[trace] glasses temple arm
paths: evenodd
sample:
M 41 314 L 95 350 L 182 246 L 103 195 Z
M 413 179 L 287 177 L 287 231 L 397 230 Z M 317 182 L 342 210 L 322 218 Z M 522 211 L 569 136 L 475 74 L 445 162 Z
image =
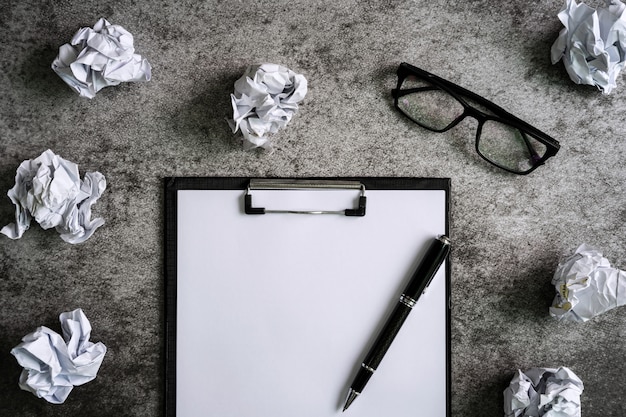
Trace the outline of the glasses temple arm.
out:
M 526 133 L 523 131 L 518 129 L 521 134 L 522 138 L 523 138 L 531 157 L 530 159 L 535 163 L 542 159 L 541 158 L 541 157 L 537 152 L 528 139 Z

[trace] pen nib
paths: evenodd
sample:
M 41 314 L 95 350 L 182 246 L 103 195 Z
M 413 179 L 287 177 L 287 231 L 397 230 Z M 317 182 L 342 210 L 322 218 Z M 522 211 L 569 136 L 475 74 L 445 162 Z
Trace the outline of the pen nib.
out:
M 354 391 L 355 390 L 350 389 L 349 393 L 344 406 L 343 408 L 343 412 L 345 412 L 352 403 L 357 397 L 360 394 Z

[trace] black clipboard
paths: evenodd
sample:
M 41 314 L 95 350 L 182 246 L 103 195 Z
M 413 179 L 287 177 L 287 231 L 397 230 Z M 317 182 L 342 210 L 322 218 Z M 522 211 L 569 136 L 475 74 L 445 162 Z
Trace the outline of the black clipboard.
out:
M 252 178 L 232 177 L 165 179 L 165 275 L 166 293 L 165 416 L 311 416 L 342 415 L 343 400 L 356 369 L 430 240 L 440 234 L 449 235 L 450 180 L 446 178 Z M 448 259 L 416 306 L 364 392 L 347 412 L 360 415 L 450 416 L 450 263 Z

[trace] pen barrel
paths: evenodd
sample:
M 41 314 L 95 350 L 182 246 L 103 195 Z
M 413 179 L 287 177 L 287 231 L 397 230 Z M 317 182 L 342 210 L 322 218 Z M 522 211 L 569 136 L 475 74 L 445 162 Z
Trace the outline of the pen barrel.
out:
M 403 324 L 411 310 L 411 308 L 402 303 L 398 303 L 388 318 L 363 362 L 363 364 L 375 370 L 376 370 L 381 361 Z
M 442 235 L 433 241 L 416 270 L 412 276 L 408 285 L 375 340 L 363 362 L 353 382 L 344 410 L 349 406 L 356 396 L 361 393 L 370 378 L 379 365 L 412 309 L 423 292 L 437 272 L 450 251 L 450 242 L 448 238 Z

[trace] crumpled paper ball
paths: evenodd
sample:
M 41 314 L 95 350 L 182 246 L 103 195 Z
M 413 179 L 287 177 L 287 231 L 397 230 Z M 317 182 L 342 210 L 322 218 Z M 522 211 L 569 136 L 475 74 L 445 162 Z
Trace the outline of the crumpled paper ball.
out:
M 17 170 L 14 187 L 7 194 L 16 207 L 16 222 L 3 227 L 0 232 L 12 239 L 19 239 L 30 226 L 33 217 L 43 229 L 55 228 L 63 240 L 71 244 L 81 243 L 88 239 L 104 222 L 102 218 L 91 219 L 91 207 L 106 189 L 106 179 L 100 172 L 86 172 L 84 180 L 80 179 L 77 165 L 47 150 L 38 157 L 21 163 Z
M 272 151 L 272 145 L 268 135 L 275 133 L 286 126 L 298 109 L 298 102 L 302 101 L 307 92 L 307 81 L 305 77 L 283 66 L 265 63 L 261 65 L 248 67 L 242 77 L 235 82 L 231 99 L 233 111 L 233 119 L 227 120 L 234 134 L 240 129 L 244 140 L 243 144 L 245 149 L 260 147 Z
M 626 17 L 624 13 L 626 6 L 619 0 L 606 0 L 607 7 L 596 10 L 583 3 L 577 4 L 575 0 L 566 0 L 565 6 L 557 16 L 564 26 L 551 49 L 551 58 L 553 65 L 562 59 L 565 67 L 570 77 L 575 83 L 594 85 L 600 89 L 603 94 L 609 94 L 616 85 L 616 80 L 626 61 Z
M 74 36 L 69 43 L 61 46 L 57 58 L 53 61 L 52 68 L 66 83 L 84 97 L 94 98 L 97 92 L 105 87 L 118 85 L 122 82 L 130 82 L 149 81 L 151 77 L 151 66 L 146 59 L 135 53 L 133 36 L 121 26 L 110 24 L 106 19 L 102 18 L 91 28 L 81 28 Z
M 81 309 L 77 309 L 73 311 L 60 314 L 59 318 L 62 328 L 63 336 L 44 326 L 38 327 L 34 332 L 24 336 L 21 343 L 10 351 L 24 369 L 20 375 L 19 384 L 20 388 L 48 401 L 55 404 L 61 404 L 66 400 L 73 387 L 84 384 L 94 379 L 100 367 L 106 352 L 106 347 L 102 342 L 94 343 L 90 342 L 91 325 Z
M 581 406 L 580 397 L 584 388 L 582 381 L 568 367 L 561 367 L 557 369 L 551 368 L 532 368 L 524 372 L 519 369 L 504 393 L 504 413 L 506 417 L 581 417 Z
M 584 322 L 600 314 L 612 309 L 626 304 L 626 271 L 611 267 L 609 260 L 603 256 L 601 251 L 583 243 L 577 248 L 576 253 L 566 259 L 557 266 L 552 282 L 556 290 L 556 295 L 552 305 L 549 310 L 550 315 L 564 321 L 577 322 Z

